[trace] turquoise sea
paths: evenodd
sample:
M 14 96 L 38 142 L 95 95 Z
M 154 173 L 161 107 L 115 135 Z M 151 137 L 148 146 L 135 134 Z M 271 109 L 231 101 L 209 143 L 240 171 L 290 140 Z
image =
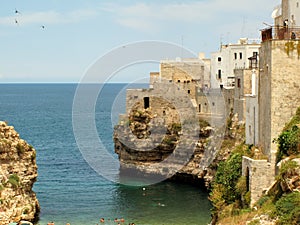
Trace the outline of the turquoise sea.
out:
M 106 224 L 116 224 L 108 219 L 119 218 L 125 218 L 125 224 L 133 222 L 137 225 L 182 225 L 186 224 L 193 225 L 205 225 L 209 223 L 211 205 L 207 198 L 208 194 L 197 187 L 186 184 L 173 183 L 168 181 L 149 186 L 127 186 L 112 182 L 102 177 L 93 170 L 83 158 L 78 148 L 74 137 L 72 125 L 72 103 L 77 84 L 0 84 L 0 120 L 8 121 L 19 132 L 21 137 L 34 147 L 37 151 L 38 179 L 34 186 L 34 190 L 37 194 L 41 208 L 39 224 L 45 225 L 50 221 L 54 221 L 56 225 L 64 225 L 68 222 L 72 225 L 96 225 L 101 217 L 106 218 Z M 106 148 L 113 154 L 112 127 L 111 117 L 112 113 L 112 105 L 124 84 L 109 84 L 104 86 L 101 96 L 98 100 L 96 107 L 96 117 L 98 133 Z

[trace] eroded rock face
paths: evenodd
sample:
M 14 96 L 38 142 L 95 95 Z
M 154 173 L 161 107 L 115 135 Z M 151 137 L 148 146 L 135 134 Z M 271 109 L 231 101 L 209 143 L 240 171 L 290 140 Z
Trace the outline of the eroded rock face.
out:
M 143 109 L 140 107 L 135 107 L 128 115 L 128 122 L 119 125 L 115 127 L 114 134 L 115 151 L 119 156 L 121 172 L 127 170 L 132 171 L 139 171 L 142 176 L 153 175 L 193 183 L 204 185 L 209 188 L 215 174 L 218 163 L 224 160 L 230 155 L 231 149 L 235 146 L 240 144 L 244 141 L 243 130 L 243 124 L 239 124 L 233 117 L 229 133 L 225 134 L 225 127 L 217 129 L 211 126 L 205 121 L 200 121 L 197 137 L 182 137 L 183 130 L 180 121 L 165 119 L 163 124 L 156 117 L 152 109 Z M 191 156 L 186 154 L 185 148 L 182 148 L 174 154 L 182 161 L 174 160 L 157 166 L 158 163 L 163 161 L 172 154 L 173 154 L 180 142 L 188 143 L 185 146 L 193 151 Z M 221 145 L 224 139 L 232 140 L 228 146 Z M 155 131 L 162 129 L 159 133 Z
M 134 171 L 138 173 L 142 176 L 159 176 L 167 178 L 182 180 L 193 183 L 198 183 L 200 179 L 202 183 L 206 174 L 206 166 L 200 166 L 200 163 L 206 149 L 213 151 L 212 147 L 207 145 L 209 137 L 214 133 L 214 129 L 209 126 L 202 126 L 199 131 L 195 132 L 196 136 L 186 137 L 182 136 L 183 130 L 180 121 L 168 119 L 166 115 L 162 123 L 152 109 L 144 109 L 137 107 L 132 110 L 128 116 L 128 124 L 119 125 L 115 127 L 114 137 L 115 151 L 118 154 L 121 165 L 121 172 L 129 170 L 130 172 Z M 171 114 L 175 119 L 175 112 Z M 177 148 L 180 145 L 184 147 Z M 165 160 L 170 157 L 169 161 Z M 177 156 L 172 158 L 173 155 Z
M 22 220 L 34 221 L 39 211 L 39 204 L 35 194 L 32 190 L 33 185 L 37 178 L 36 152 L 35 149 L 19 137 L 19 135 L 12 126 L 8 126 L 5 122 L 0 122 L 0 199 L 0 224 L 6 225 L 12 222 L 18 222 Z

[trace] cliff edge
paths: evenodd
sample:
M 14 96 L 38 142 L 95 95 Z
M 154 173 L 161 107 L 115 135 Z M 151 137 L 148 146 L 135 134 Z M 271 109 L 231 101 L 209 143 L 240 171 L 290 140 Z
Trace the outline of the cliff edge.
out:
M 0 181 L 1 179 L 0 188 L 0 224 L 5 225 L 11 222 L 18 222 L 22 220 L 34 221 L 37 217 L 39 210 L 39 204 L 35 194 L 32 189 L 33 185 L 37 178 L 36 150 L 25 141 L 19 138 L 19 134 L 15 131 L 13 126 L 8 126 L 6 122 L 0 122 Z

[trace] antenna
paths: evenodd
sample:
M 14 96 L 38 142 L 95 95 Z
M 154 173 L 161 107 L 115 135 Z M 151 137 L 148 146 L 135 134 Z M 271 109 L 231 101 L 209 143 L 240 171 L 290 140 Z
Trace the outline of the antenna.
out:
M 241 32 L 241 37 L 244 37 L 245 33 L 246 19 L 245 15 L 244 17 L 243 15 L 243 20 Z
M 224 34 L 220 34 L 220 51 L 222 49 L 223 35 Z
M 183 56 L 183 35 L 181 35 L 181 59 Z

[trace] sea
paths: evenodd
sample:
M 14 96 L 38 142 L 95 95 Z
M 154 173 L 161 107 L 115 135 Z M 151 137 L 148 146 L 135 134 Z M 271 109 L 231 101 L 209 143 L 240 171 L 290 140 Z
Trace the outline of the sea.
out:
M 125 224 L 134 223 L 138 225 L 204 225 L 209 224 L 211 217 L 210 211 L 212 207 L 208 199 L 208 193 L 199 187 L 188 184 L 165 181 L 150 185 L 125 185 L 102 176 L 94 170 L 84 158 L 75 139 L 72 122 L 72 109 L 74 97 L 78 84 L 30 84 L 26 83 L 20 84 L 9 83 L 0 85 L 0 120 L 7 121 L 9 125 L 14 126 L 21 138 L 25 140 L 37 150 L 38 178 L 33 188 L 37 195 L 41 209 L 38 224 L 44 225 L 52 221 L 57 225 L 64 225 L 68 222 L 72 225 L 93 225 L 100 224 L 99 218 L 104 218 L 106 222 L 101 224 L 118 224 L 112 221 L 116 218 L 124 218 Z M 115 158 L 113 139 L 113 127 L 117 122 L 117 114 L 125 112 L 125 96 L 126 84 L 105 84 L 101 91 L 101 97 L 98 97 L 95 107 L 98 134 L 109 153 Z M 113 107 L 116 103 L 116 98 L 118 107 Z M 117 170 L 115 176 L 119 176 Z

